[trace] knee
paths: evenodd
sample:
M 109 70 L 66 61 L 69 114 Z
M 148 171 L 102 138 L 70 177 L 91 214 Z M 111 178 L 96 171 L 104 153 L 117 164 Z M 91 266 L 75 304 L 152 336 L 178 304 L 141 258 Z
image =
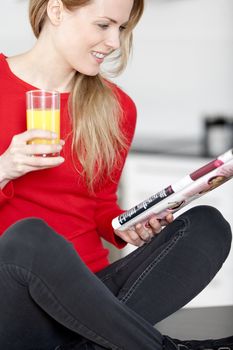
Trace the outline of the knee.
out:
M 200 205 L 192 208 L 185 213 L 187 217 L 189 224 L 193 229 L 195 238 L 197 242 L 201 246 L 205 247 L 206 251 L 217 256 L 221 255 L 220 260 L 224 261 L 227 257 L 229 253 L 231 246 L 232 237 L 231 228 L 229 224 L 220 212 L 220 211 L 213 207 L 204 205 Z
M 77 254 L 72 245 L 68 243 L 66 239 L 56 232 L 43 220 L 35 218 L 29 218 L 17 222 L 6 231 L 0 239 L 0 262 L 11 264 L 25 268 L 27 271 L 31 271 L 38 276 L 52 276 L 54 271 L 55 278 L 59 270 L 64 266 L 64 260 L 68 260 L 73 262 L 73 257 L 75 257 L 75 261 L 81 262 L 81 259 L 77 259 Z
M 41 219 L 32 217 L 33 218 L 29 218 L 23 219 L 18 221 L 12 225 L 4 232 L 3 236 L 4 240 L 11 241 L 26 242 L 24 241 L 30 242 L 34 240 L 38 240 L 40 237 L 44 235 L 45 230 L 47 231 L 48 226 L 45 221 Z
M 8 258 L 8 260 L 21 260 L 23 256 L 30 258 L 38 252 L 42 252 L 48 248 L 47 242 L 53 241 L 55 236 L 54 231 L 47 225 L 45 221 L 37 218 L 28 218 L 19 221 L 9 227 L 4 233 L 1 238 L 0 243 L 1 241 L 0 248 L 2 255 Z

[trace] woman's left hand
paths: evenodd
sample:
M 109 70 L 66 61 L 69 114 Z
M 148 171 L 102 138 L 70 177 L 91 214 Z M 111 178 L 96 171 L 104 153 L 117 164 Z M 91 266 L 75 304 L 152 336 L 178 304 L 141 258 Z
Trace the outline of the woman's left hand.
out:
M 140 223 L 136 225 L 135 229 L 127 229 L 123 231 L 115 230 L 115 234 L 125 241 L 126 242 L 136 246 L 141 246 L 145 243 L 150 241 L 153 237 L 161 232 L 163 226 L 166 226 L 174 220 L 173 216 L 172 214 L 168 214 L 163 220 L 158 220 L 155 215 L 151 217 L 148 223 L 149 225 L 145 227 L 144 225 Z

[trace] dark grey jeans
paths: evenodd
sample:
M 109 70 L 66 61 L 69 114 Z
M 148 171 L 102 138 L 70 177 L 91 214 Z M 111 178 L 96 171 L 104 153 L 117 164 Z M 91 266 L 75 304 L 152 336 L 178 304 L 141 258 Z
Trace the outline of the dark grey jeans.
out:
M 211 280 L 221 267 L 229 252 L 231 243 L 231 233 L 230 226 L 216 209 L 206 206 L 198 206 L 184 213 L 150 242 L 95 275 L 83 263 L 70 243 L 56 233 L 42 220 L 31 218 L 18 222 L 7 230 L 0 238 L 0 349 L 9 350 L 96 349 L 155 350 L 162 348 L 163 336 L 152 326 L 183 306 L 199 293 Z

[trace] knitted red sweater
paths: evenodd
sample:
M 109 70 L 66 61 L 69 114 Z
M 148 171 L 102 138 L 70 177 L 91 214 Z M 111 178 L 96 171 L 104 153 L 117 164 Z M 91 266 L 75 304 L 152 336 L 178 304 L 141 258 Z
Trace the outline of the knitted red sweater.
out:
M 61 138 L 67 140 L 62 153 L 66 162 L 55 168 L 32 172 L 9 183 L 0 193 L 0 235 L 11 225 L 22 218 L 31 217 L 42 218 L 54 229 L 72 243 L 80 256 L 93 272 L 100 270 L 108 264 L 108 250 L 103 247 L 100 236 L 119 247 L 124 246 L 124 242 L 114 235 L 111 225 L 111 219 L 123 211 L 118 207 L 116 192 L 122 169 L 114 169 L 115 182 L 107 179 L 105 184 L 100 187 L 94 195 L 89 195 L 85 184 L 73 166 L 70 151 L 71 147 L 70 132 L 70 123 L 67 108 L 68 93 L 62 93 L 61 98 Z M 5 56 L 0 54 L 0 119 L 1 123 L 0 134 L 0 155 L 8 148 L 13 136 L 26 130 L 25 92 L 36 88 L 23 81 L 14 75 L 8 65 Z M 130 144 L 135 130 L 136 110 L 134 103 L 121 89 L 117 88 L 119 99 L 124 114 L 123 129 Z M 124 162 L 127 155 L 126 151 L 122 156 Z

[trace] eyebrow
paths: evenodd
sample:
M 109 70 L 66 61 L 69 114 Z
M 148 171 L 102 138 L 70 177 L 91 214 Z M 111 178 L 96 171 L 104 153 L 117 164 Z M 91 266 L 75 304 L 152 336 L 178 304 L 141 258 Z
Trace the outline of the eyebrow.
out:
M 115 20 L 109 17 L 105 16 L 104 17 L 100 17 L 98 18 L 107 19 L 111 22 L 115 24 L 119 23 Z M 126 22 L 121 25 L 125 25 L 129 22 L 127 20 Z

